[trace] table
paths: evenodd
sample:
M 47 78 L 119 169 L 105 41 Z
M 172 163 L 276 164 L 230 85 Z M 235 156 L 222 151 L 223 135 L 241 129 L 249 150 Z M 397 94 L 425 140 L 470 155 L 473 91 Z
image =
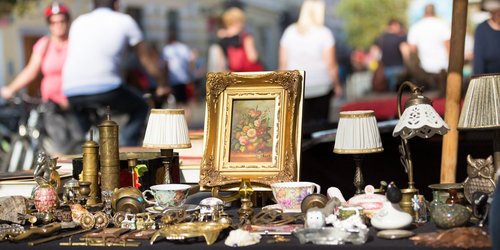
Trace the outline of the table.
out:
M 280 243 L 268 243 L 268 240 L 273 239 L 273 236 L 263 236 L 260 243 L 255 245 L 245 247 L 244 249 L 270 249 L 275 250 L 284 249 L 288 250 L 295 249 L 367 249 L 374 250 L 381 249 L 434 249 L 421 246 L 415 246 L 413 242 L 409 239 L 391 240 L 387 240 L 376 237 L 377 230 L 370 227 L 370 235 L 367 242 L 362 245 L 354 245 L 350 244 L 333 246 L 331 245 L 314 245 L 310 243 L 306 244 L 300 244 L 297 238 L 293 236 L 286 236 L 291 241 Z M 158 238 L 152 246 L 148 241 L 141 241 L 141 246 L 137 248 L 133 247 L 125 247 L 128 249 L 167 249 L 184 250 L 205 248 L 214 249 L 227 249 L 230 248 L 223 243 L 229 231 L 224 231 L 219 235 L 219 239 L 213 245 L 207 246 L 203 238 L 195 238 L 184 241 L 169 241 L 163 238 Z M 19 243 L 4 242 L 0 242 L 0 249 L 4 250 L 17 249 L 15 250 L 28 248 L 27 242 L 37 238 L 33 237 Z M 29 249 L 68 249 L 70 248 L 59 246 L 59 242 L 67 242 L 68 238 L 54 241 L 31 247 Z M 417 233 L 432 232 L 436 230 L 435 224 L 427 223 L 422 226 L 416 227 L 411 230 Z M 106 247 L 106 249 L 124 249 L 124 247 Z M 72 247 L 70 249 L 81 248 L 91 248 L 89 247 Z M 80 237 L 78 235 L 73 237 L 74 241 Z M 237 210 L 233 209 L 229 213 L 233 213 Z M 91 247 L 94 249 L 100 247 Z

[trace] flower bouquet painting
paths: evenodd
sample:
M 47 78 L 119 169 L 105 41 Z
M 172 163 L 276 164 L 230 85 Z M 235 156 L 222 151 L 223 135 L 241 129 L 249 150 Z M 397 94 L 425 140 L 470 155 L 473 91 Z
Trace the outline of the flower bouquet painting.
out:
M 272 158 L 274 127 L 275 104 L 275 100 L 235 100 L 233 103 L 233 112 L 232 116 L 230 150 L 229 161 L 232 162 L 271 162 Z

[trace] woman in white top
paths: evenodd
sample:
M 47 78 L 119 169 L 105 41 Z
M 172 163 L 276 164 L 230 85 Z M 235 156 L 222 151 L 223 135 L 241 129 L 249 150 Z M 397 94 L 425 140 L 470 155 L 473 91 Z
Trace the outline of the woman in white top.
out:
M 328 123 L 330 100 L 332 90 L 336 97 L 342 96 L 342 88 L 338 76 L 338 67 L 335 58 L 335 40 L 331 31 L 324 25 L 325 9 L 325 4 L 323 0 L 306 0 L 302 5 L 298 21 L 286 28 L 280 41 L 279 60 L 279 69 L 301 70 L 305 70 L 306 74 L 305 79 L 305 97 L 303 109 L 303 132 L 306 134 L 313 131 L 325 128 Z

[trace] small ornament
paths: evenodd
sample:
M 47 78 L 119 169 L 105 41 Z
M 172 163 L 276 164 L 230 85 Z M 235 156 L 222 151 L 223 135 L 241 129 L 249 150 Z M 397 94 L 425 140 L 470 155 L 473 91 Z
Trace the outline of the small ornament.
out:
M 55 189 L 52 185 L 48 184 L 43 184 L 35 188 L 34 195 L 35 208 L 41 213 L 46 212 L 50 212 L 56 209 L 58 204 L 58 198 L 57 193 Z

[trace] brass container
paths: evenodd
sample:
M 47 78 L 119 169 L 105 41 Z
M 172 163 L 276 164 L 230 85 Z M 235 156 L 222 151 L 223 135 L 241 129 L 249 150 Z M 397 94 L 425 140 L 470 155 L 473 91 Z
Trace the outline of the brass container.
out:
M 124 187 L 116 190 L 113 194 L 111 201 L 111 205 L 114 212 L 123 212 L 136 214 L 137 213 L 141 213 L 145 211 L 146 203 L 143 196 L 141 191 L 134 187 Z
M 418 189 L 414 189 L 409 188 L 405 189 L 401 189 L 402 197 L 402 198 L 400 202 L 400 206 L 402 210 L 410 214 L 414 219 L 415 220 L 419 218 L 416 218 L 417 214 L 416 213 L 413 209 L 412 204 L 412 199 L 414 195 L 418 195 Z
M 116 188 L 120 188 L 120 178 L 119 145 L 118 141 L 119 131 L 119 127 L 116 122 L 110 120 L 110 116 L 108 111 L 108 119 L 104 121 L 98 126 L 99 130 L 99 142 L 100 146 L 99 150 L 100 154 L 101 180 L 101 191 L 112 191 Z
M 93 140 L 93 136 L 91 131 L 91 138 L 82 145 L 83 159 L 82 181 L 90 183 L 90 192 L 87 201 L 87 205 L 94 205 L 99 203 L 100 201 L 99 173 L 99 145 Z

